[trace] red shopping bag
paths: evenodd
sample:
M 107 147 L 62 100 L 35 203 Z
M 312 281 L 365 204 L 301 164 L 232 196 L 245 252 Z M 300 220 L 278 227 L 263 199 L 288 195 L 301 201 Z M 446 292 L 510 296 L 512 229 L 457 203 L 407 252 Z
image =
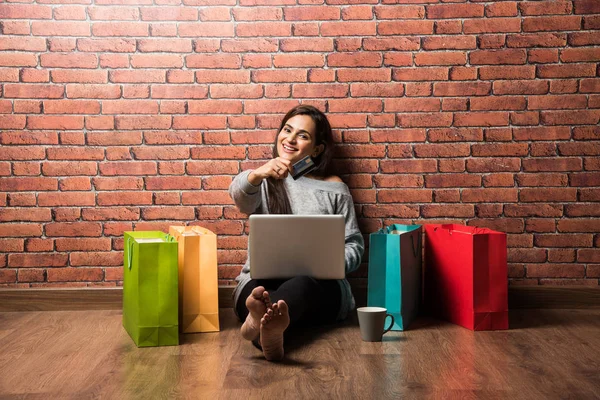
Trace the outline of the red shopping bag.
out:
M 425 307 L 434 315 L 472 330 L 495 330 L 508 329 L 508 289 L 507 266 L 507 249 L 506 234 L 488 229 L 451 224 L 425 224 L 426 240 L 425 247 L 424 296 Z

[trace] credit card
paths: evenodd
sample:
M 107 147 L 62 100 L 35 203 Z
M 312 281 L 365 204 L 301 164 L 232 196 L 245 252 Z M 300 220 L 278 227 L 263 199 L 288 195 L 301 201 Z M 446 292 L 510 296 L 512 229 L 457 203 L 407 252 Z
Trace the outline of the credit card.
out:
M 292 167 L 292 178 L 295 180 L 304 175 L 310 172 L 316 168 L 316 165 L 310 156 L 306 156 L 306 157 L 295 163 Z

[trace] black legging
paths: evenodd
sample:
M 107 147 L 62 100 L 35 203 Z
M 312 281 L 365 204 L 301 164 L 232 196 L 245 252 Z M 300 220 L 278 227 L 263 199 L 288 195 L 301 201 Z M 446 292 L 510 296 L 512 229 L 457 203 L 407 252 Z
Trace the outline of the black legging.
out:
M 319 280 L 304 276 L 300 276 L 286 280 L 276 280 L 270 279 L 252 280 L 243 287 L 236 305 L 237 314 L 243 323 L 249 313 L 245 304 L 247 298 L 255 287 L 262 286 L 268 291 L 273 303 L 283 299 L 288 305 L 290 317 L 290 329 L 302 325 L 321 325 L 335 322 L 341 305 L 341 289 L 337 280 Z

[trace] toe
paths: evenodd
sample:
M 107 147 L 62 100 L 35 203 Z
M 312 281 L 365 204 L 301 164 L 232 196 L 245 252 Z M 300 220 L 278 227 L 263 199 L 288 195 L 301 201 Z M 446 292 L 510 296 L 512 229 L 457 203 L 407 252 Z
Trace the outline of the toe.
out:
M 265 303 L 267 307 L 268 308 L 270 308 L 272 306 L 270 296 L 268 292 L 269 291 L 264 290 L 262 294 L 262 299 Z
M 263 293 L 265 292 L 265 288 L 263 286 L 259 286 L 255 288 L 252 291 L 251 295 L 256 299 L 262 299 L 263 297 Z
M 288 305 L 282 300 L 280 300 L 277 304 L 280 315 L 289 313 L 288 312 Z

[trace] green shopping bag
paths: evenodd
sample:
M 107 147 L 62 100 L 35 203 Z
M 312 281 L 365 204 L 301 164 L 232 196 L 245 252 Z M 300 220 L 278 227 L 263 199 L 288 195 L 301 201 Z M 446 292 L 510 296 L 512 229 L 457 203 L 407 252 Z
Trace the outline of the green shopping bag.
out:
M 405 330 L 418 313 L 421 295 L 422 270 L 421 237 L 422 229 L 420 225 L 404 225 L 394 224 L 370 235 L 368 274 L 368 284 L 367 305 L 387 308 L 388 312 L 393 315 L 395 321 L 392 330 L 400 331 Z
M 124 232 L 123 316 L 123 326 L 138 347 L 179 345 L 178 324 L 178 244 L 173 236 L 159 231 L 137 231 L 135 232 Z

